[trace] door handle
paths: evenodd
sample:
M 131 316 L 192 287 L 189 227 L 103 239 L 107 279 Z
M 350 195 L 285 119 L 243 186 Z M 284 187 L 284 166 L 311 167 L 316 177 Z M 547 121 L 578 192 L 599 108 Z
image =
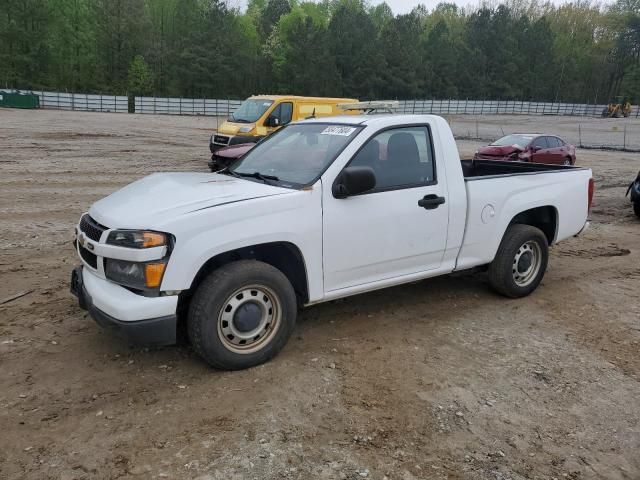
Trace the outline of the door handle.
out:
M 428 210 L 436 209 L 441 205 L 445 203 L 445 198 L 441 196 L 438 196 L 434 194 L 430 194 L 425 196 L 418 201 L 418 206 L 424 208 Z

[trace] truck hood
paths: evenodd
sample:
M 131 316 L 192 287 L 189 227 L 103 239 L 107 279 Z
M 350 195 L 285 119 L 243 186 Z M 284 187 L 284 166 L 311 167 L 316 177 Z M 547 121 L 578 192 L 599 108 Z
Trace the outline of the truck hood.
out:
M 110 228 L 125 228 L 140 229 L 151 228 L 172 218 L 198 210 L 265 197 L 291 193 L 292 190 L 224 175 L 205 173 L 156 173 L 136 181 L 93 204 L 88 212 L 97 222 Z
M 240 128 L 250 126 L 255 127 L 255 124 L 241 123 L 234 123 L 229 121 L 225 121 L 222 125 L 220 125 L 218 129 L 218 133 L 229 135 L 234 135 L 238 134 Z

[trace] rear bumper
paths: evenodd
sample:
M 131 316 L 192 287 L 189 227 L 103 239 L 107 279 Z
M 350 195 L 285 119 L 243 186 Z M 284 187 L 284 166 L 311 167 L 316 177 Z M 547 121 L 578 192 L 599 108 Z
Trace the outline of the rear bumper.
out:
M 85 273 L 83 267 L 76 267 L 72 272 L 70 290 L 78 299 L 80 308 L 88 311 L 90 315 L 100 327 L 116 330 L 132 343 L 147 345 L 170 345 L 176 343 L 176 334 L 177 318 L 176 313 L 177 297 L 164 297 L 150 298 L 137 295 L 125 289 L 97 277 L 90 272 Z M 125 313 L 120 309 L 130 307 Z M 150 311 L 152 315 L 161 314 L 147 318 Z M 99 288 L 105 286 L 101 282 L 108 284 L 107 288 Z M 141 319 L 131 319 L 141 315 Z M 119 318 L 113 315 L 119 313 Z

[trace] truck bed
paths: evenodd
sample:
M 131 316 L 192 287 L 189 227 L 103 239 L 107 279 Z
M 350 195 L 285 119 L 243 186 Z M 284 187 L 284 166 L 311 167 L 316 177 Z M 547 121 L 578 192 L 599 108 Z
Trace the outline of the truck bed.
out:
M 543 216 L 549 224 L 554 233 L 554 237 L 549 239 L 551 244 L 579 233 L 584 228 L 588 213 L 589 181 L 592 175 L 589 169 L 580 167 L 494 160 L 461 160 L 467 196 L 467 215 L 463 243 L 457 261 L 457 269 L 469 268 L 490 263 L 510 222 L 520 213 L 536 208 L 544 210 Z
M 461 161 L 464 179 L 468 181 L 482 179 L 527 174 L 531 174 L 548 173 L 556 171 L 575 171 L 581 167 L 522 162 L 512 161 L 486 160 L 473 160 L 467 159 Z

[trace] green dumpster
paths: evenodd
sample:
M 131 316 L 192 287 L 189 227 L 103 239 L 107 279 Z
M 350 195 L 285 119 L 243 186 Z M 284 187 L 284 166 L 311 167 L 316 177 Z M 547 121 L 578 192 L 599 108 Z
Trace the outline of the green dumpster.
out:
M 40 105 L 39 100 L 39 96 L 34 94 L 22 94 L 18 92 L 13 92 L 9 93 L 0 91 L 0 107 L 17 108 L 30 109 L 39 108 Z

